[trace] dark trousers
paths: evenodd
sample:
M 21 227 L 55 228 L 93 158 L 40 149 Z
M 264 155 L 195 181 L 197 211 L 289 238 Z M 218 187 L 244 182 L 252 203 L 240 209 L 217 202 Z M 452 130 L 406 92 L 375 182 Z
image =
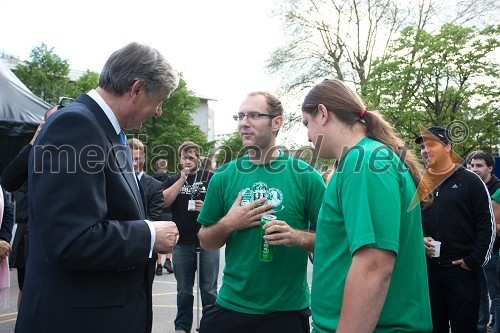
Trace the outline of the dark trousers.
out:
M 260 333 L 275 333 L 279 332 L 294 333 L 309 333 L 310 329 L 309 320 L 310 312 L 309 308 L 297 311 L 291 311 L 275 312 L 264 315 L 255 315 L 245 314 L 229 310 L 222 307 L 217 304 L 213 304 L 204 308 L 199 331 L 201 333 Z
M 480 296 L 481 292 L 481 270 L 469 271 L 458 266 L 454 267 L 441 267 L 427 264 L 432 317 L 433 325 L 433 333 L 446 333 L 450 332 L 450 324 L 452 333 L 466 333 L 477 332 L 477 328 Z

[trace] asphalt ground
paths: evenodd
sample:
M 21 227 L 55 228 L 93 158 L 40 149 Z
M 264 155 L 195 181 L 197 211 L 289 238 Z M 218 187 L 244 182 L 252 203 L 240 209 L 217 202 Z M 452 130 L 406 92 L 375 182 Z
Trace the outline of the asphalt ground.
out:
M 176 300 L 176 280 L 173 274 L 169 274 L 163 269 L 163 276 L 156 276 L 153 285 L 153 326 L 152 333 L 174 333 L 175 330 L 173 322 L 177 313 Z M 17 274 L 16 269 L 11 269 L 10 274 L 11 279 L 10 302 L 10 306 L 7 308 L 0 307 L 0 333 L 7 333 L 14 332 L 14 329 L 17 316 L 17 299 L 18 291 Z M 219 279 L 219 287 L 220 287 L 224 262 L 224 248 L 222 248 L 221 253 Z M 194 316 L 192 333 L 196 333 L 197 323 L 197 304 L 195 299 L 194 304 Z M 310 263 L 308 269 L 308 281 L 311 282 L 312 266 Z M 195 284 L 195 297 L 197 297 L 197 287 Z M 200 319 L 201 317 L 201 299 L 200 302 Z

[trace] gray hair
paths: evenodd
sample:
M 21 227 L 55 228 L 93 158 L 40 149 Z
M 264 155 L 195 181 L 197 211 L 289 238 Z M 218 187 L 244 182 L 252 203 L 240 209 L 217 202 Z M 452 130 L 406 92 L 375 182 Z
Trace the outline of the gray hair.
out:
M 147 45 L 143 45 L 136 42 L 131 43 L 116 51 L 109 57 L 101 72 L 99 79 L 99 87 L 110 93 L 121 95 L 125 93 L 138 80 L 144 81 L 146 93 L 150 96 L 154 93 L 166 89 L 169 95 L 177 88 L 179 81 L 179 76 L 165 58 L 155 49 Z

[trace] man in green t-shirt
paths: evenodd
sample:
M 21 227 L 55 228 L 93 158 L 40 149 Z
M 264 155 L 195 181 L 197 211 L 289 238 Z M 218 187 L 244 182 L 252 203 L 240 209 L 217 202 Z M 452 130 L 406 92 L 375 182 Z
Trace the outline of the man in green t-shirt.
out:
M 307 276 L 307 252 L 314 249 L 315 234 L 309 231 L 309 223 L 315 224 L 323 196 L 325 185 L 319 173 L 304 162 L 286 155 L 276 148 L 276 136 L 283 123 L 283 109 L 280 101 L 269 93 L 257 92 L 248 95 L 235 116 L 243 145 L 249 149 L 247 155 L 223 166 L 212 178 L 198 222 L 203 225 L 198 234 L 201 246 L 206 249 L 216 249 L 225 245 L 225 265 L 222 285 L 215 305 L 204 309 L 200 327 L 200 333 L 254 333 L 278 332 L 297 333 L 309 332 L 310 298 Z M 259 261 L 260 223 L 261 217 L 272 213 L 277 219 L 265 225 L 265 240 L 276 248 L 271 262 Z

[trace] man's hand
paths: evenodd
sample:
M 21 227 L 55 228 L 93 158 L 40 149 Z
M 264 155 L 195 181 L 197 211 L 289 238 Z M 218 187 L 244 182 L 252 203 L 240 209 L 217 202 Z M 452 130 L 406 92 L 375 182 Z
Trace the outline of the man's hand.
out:
M 262 205 L 266 202 L 267 198 L 261 198 L 250 203 L 244 206 L 241 206 L 242 196 L 241 192 L 239 192 L 238 196 L 231 208 L 227 214 L 220 222 L 224 223 L 231 231 L 237 230 L 241 230 L 256 226 L 260 224 L 261 217 L 273 213 L 272 209 L 274 205 L 270 204 Z M 260 205 L 263 206 L 256 207 Z
M 431 242 L 435 240 L 431 237 L 425 237 L 423 238 L 424 242 L 424 246 L 426 254 L 428 257 L 432 257 L 434 255 L 435 251 L 434 247 Z
M 265 231 L 264 239 L 271 245 L 282 245 L 290 247 L 294 246 L 302 249 L 305 251 L 312 252 L 314 251 L 315 237 L 315 233 L 307 230 L 301 230 L 295 229 L 290 226 L 284 221 L 279 220 L 275 220 L 267 223 L 262 227 Z
M 11 247 L 9 243 L 4 240 L 0 240 L 0 262 L 6 259 L 6 258 L 9 254 L 11 251 Z
M 265 239 L 269 244 L 274 245 L 297 246 L 301 243 L 301 236 L 298 231 L 289 226 L 285 221 L 278 220 L 274 220 L 265 224 L 263 228 L 265 231 L 264 241 Z
M 192 171 L 189 169 L 182 169 L 180 172 L 180 180 L 184 183 L 189 175 L 189 173 Z
M 452 264 L 457 265 L 458 265 L 462 268 L 466 270 L 471 270 L 464 261 L 463 259 L 458 259 L 460 260 L 456 260 L 452 261 Z
M 170 221 L 158 221 L 153 223 L 156 233 L 156 237 L 154 245 L 153 250 L 158 253 L 163 254 L 171 253 L 179 238 L 179 233 L 175 223 Z
M 200 212 L 202 208 L 204 202 L 201 200 L 195 200 L 195 211 Z

